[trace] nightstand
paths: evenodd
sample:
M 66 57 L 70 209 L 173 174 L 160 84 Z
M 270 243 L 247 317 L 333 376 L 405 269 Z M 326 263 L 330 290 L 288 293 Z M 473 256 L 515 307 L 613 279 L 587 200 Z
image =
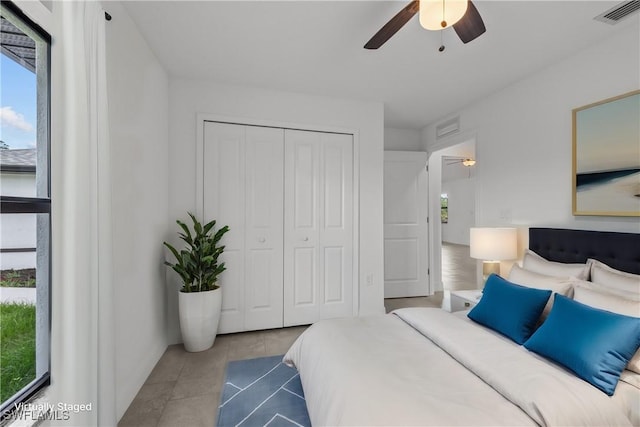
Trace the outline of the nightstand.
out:
M 474 307 L 480 299 L 482 295 L 482 290 L 460 290 L 458 291 L 451 291 L 450 295 L 451 299 L 451 312 L 461 311 L 464 310 L 468 310 Z

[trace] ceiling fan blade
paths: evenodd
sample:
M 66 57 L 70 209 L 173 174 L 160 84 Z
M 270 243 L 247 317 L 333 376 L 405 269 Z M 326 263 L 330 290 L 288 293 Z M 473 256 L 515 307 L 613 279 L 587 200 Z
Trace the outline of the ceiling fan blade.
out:
M 383 45 L 387 41 L 409 21 L 419 10 L 419 0 L 413 0 L 380 29 L 364 46 L 365 49 L 377 49 Z
M 467 10 L 465 14 L 453 27 L 459 37 L 465 44 L 473 40 L 483 34 L 486 30 L 484 23 L 475 5 L 469 0 Z

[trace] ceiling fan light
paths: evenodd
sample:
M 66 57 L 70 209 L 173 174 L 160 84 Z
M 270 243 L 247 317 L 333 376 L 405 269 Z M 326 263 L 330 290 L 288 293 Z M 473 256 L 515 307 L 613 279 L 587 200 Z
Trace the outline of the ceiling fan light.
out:
M 463 165 L 467 167 L 469 167 L 475 165 L 476 161 L 473 159 L 464 159 L 462 162 Z
M 420 23 L 425 29 L 432 30 L 441 30 L 450 27 L 459 21 L 466 13 L 468 6 L 468 0 L 420 0 L 419 9 L 419 17 Z

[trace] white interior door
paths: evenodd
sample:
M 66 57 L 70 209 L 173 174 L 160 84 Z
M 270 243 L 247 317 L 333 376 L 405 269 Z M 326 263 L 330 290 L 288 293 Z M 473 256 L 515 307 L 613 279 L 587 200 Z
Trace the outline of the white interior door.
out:
M 248 126 L 246 130 L 245 150 L 246 202 L 245 222 L 246 226 L 245 241 L 246 258 L 245 289 L 245 330 L 253 330 L 283 327 L 283 196 L 284 174 L 283 168 L 284 129 Z
M 224 333 L 280 327 L 283 323 L 283 164 L 284 130 L 272 128 L 205 122 L 203 158 L 204 166 L 204 220 L 216 219 L 219 226 L 228 225 L 230 230 L 223 239 L 225 250 L 221 258 L 228 268 L 219 278 L 222 289 L 222 309 L 219 332 Z
M 429 295 L 427 222 L 428 212 L 428 177 L 426 169 L 427 152 L 401 152 L 385 151 L 384 156 L 384 259 L 385 277 L 384 294 L 385 298 L 420 296 Z
M 284 325 L 309 324 L 323 318 L 353 315 L 352 289 L 353 255 L 353 137 L 348 135 L 305 131 L 285 130 L 285 209 L 284 280 Z
M 353 316 L 353 240 L 354 236 L 353 223 L 353 135 L 321 133 L 320 156 L 320 198 L 319 202 L 320 218 L 320 274 L 320 319 Z
M 228 225 L 230 230 L 222 239 L 226 249 L 220 259 L 225 262 L 226 270 L 219 278 L 222 291 L 222 310 L 218 332 L 222 333 L 235 332 L 244 330 L 244 319 L 245 299 L 244 294 L 245 272 L 245 132 L 245 126 L 209 122 L 205 122 L 204 132 L 203 161 L 204 162 L 203 209 L 204 220 L 217 219 L 217 226 Z

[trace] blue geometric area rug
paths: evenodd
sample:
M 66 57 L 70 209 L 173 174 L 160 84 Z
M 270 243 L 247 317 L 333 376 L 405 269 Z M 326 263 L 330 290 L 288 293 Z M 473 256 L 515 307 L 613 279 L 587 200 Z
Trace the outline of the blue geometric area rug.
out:
M 311 426 L 299 374 L 295 369 L 282 364 L 283 355 L 246 360 L 228 362 L 225 381 L 222 392 L 217 420 L 217 427 L 242 426 L 246 427 L 263 426 L 275 427 L 284 426 L 297 426 L 304 427 Z

